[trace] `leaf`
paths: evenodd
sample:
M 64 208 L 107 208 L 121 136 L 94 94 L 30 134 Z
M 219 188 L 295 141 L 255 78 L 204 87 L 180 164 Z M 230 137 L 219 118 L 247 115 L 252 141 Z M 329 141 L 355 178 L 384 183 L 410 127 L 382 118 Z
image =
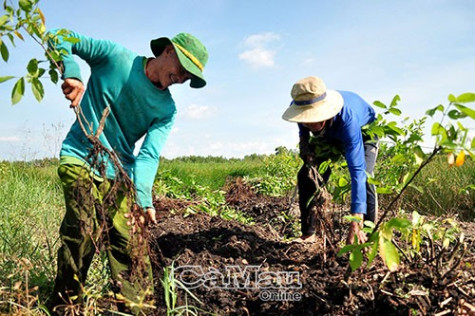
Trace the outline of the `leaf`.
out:
M 368 176 L 367 178 L 367 182 L 370 184 L 376 185 L 380 185 L 382 183 L 374 178 L 375 177 Z
M 475 93 L 470 92 L 468 93 L 464 93 L 460 95 L 457 97 L 455 102 L 464 103 L 475 102 Z
M 441 131 L 445 131 L 445 135 L 446 134 L 446 130 L 445 129 L 440 123 L 436 122 L 435 122 L 432 127 L 431 131 L 431 135 L 436 136 L 434 135 L 439 135 L 443 132 Z
M 347 185 L 348 183 L 347 179 L 343 177 L 340 177 L 339 180 L 338 185 L 339 187 L 343 187 Z
M 412 226 L 412 223 L 406 218 L 399 218 L 395 217 L 388 221 L 387 225 L 389 226 L 387 227 L 392 227 L 400 231 L 407 229 L 407 228 Z
M 40 78 L 44 74 L 46 70 L 43 68 L 39 68 L 37 74 L 37 76 L 35 77 Z
M 425 155 L 421 147 L 420 146 L 416 146 L 415 148 L 414 146 L 414 152 L 417 166 L 418 165 L 419 165 L 424 161 L 425 157 Z
M 456 102 L 456 98 L 453 94 L 449 94 L 448 98 L 449 102 Z
M 9 17 L 8 15 L 4 15 L 0 17 L 0 27 L 2 26 L 8 21 Z
M 353 272 L 354 271 L 356 270 L 361 266 L 363 258 L 361 251 L 361 249 L 357 248 L 356 248 L 350 253 L 349 260 L 350 266 Z
M 471 145 L 471 149 L 475 149 L 475 136 L 472 140 Z
M 374 101 L 373 104 L 374 105 L 380 108 L 387 109 L 387 106 L 381 102 L 379 101 Z
M 457 104 L 455 104 L 455 108 L 456 107 L 463 113 L 473 119 L 475 119 L 475 110 L 469 108 L 463 105 Z
M 415 226 L 421 223 L 422 223 L 423 219 L 423 215 L 422 217 L 417 211 L 413 211 L 412 214 L 412 225 Z
M 466 152 L 462 151 L 457 155 L 457 157 L 455 161 L 455 166 L 459 167 L 463 165 L 465 160 L 465 153 Z
M 45 17 L 43 13 L 40 9 L 41 8 L 37 8 L 37 10 L 40 16 L 42 22 L 43 24 L 47 23 L 45 21 Z
M 391 108 L 387 110 L 389 111 L 389 112 L 393 114 L 398 116 L 401 115 L 402 112 L 400 112 L 402 111 L 396 108 Z
M 22 10 L 26 12 L 30 12 L 32 8 L 32 4 L 33 5 L 29 0 L 19 0 L 19 5 Z
M 388 123 L 387 126 L 387 127 L 395 132 L 399 135 L 404 136 L 405 134 L 405 133 L 401 128 L 397 127 L 397 123 L 393 121 L 393 122 Z
M 398 266 L 399 266 L 400 260 L 399 254 L 396 248 L 390 240 L 387 240 L 381 237 L 379 246 L 380 250 L 380 255 L 389 270 L 393 272 L 397 270 Z
M 32 89 L 32 91 L 37 101 L 40 103 L 44 96 L 44 90 L 43 85 L 39 79 L 35 78 L 33 78 L 31 87 Z
M 79 39 L 75 37 L 65 37 L 64 36 L 63 41 L 73 43 L 71 44 L 75 44 L 81 41 L 79 40 L 81 39 Z
M 394 156 L 391 160 L 391 162 L 398 164 L 403 163 L 407 161 L 407 159 L 405 155 L 405 154 L 400 153 L 402 154 L 398 154 Z
M 4 77 L 0 77 L 0 83 L 7 81 L 15 77 L 13 76 L 2 76 Z
M 14 34 L 20 39 L 24 41 L 24 36 L 23 38 L 22 34 L 17 31 L 14 31 Z
M 465 131 L 467 131 L 467 128 L 464 127 L 463 124 L 458 121 L 457 122 L 457 126 L 458 126 L 460 130 Z
M 390 106 L 390 108 L 394 108 L 400 100 L 401 100 L 399 95 L 395 95 L 392 100 Z
M 342 217 L 344 218 L 344 219 L 351 222 L 356 222 L 358 223 L 362 221 L 361 217 L 353 215 L 347 215 Z
M 452 119 L 456 120 L 462 118 L 466 117 L 467 115 L 454 109 L 455 110 L 452 110 L 448 112 L 448 116 Z
M 50 78 L 52 82 L 56 84 L 58 82 L 59 78 L 57 71 L 54 69 L 50 69 L 49 72 Z
M 38 68 L 38 63 L 37 59 L 34 58 L 30 60 L 27 66 L 28 73 L 33 76 L 35 76 L 37 74 Z
M 2 58 L 5 62 L 7 62 L 9 58 L 9 52 L 7 47 L 5 43 L 4 42 L 0 42 L 0 51 Z
M 23 77 L 21 77 L 15 84 L 12 91 L 12 97 L 11 95 L 13 105 L 17 104 L 21 99 L 23 97 L 25 90 L 25 82 Z
M 442 105 L 438 105 L 438 106 L 432 109 L 430 109 L 426 111 L 426 115 L 428 115 L 432 117 L 435 113 L 436 111 L 440 111 L 443 112 L 444 110 L 444 106 Z
M 381 224 L 381 228 L 380 232 L 381 238 L 383 238 L 387 240 L 391 240 L 393 236 L 393 231 L 391 227 L 390 227 L 387 222 L 386 224 L 382 225 Z
M 352 251 L 359 246 L 355 245 L 356 244 L 348 244 L 350 245 L 346 245 L 340 249 L 339 253 L 338 251 L 338 256 L 341 256 L 346 253 Z
M 374 242 L 371 248 L 371 250 L 368 254 L 368 262 L 367 267 L 369 267 L 373 261 L 376 256 L 378 248 L 379 243 L 378 242 Z
M 393 192 L 393 190 L 389 187 L 378 187 L 376 191 L 377 191 L 378 194 L 392 194 Z
M 375 227 L 375 223 L 371 221 L 367 220 L 364 221 L 364 226 L 367 227 L 368 227 L 373 229 Z

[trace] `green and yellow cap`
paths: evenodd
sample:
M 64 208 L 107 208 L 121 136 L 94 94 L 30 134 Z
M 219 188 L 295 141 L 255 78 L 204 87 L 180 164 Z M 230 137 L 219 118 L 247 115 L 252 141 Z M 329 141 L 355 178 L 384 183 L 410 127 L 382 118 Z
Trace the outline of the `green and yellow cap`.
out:
M 206 82 L 203 75 L 203 71 L 208 59 L 208 52 L 206 48 L 197 38 L 190 34 L 186 33 L 179 33 L 171 39 L 164 37 L 152 40 L 150 43 L 151 49 L 155 56 L 160 55 L 165 47 L 171 43 L 174 47 L 181 65 L 189 72 L 194 75 L 192 79 L 191 78 L 190 86 L 194 88 L 200 88 L 205 86 Z

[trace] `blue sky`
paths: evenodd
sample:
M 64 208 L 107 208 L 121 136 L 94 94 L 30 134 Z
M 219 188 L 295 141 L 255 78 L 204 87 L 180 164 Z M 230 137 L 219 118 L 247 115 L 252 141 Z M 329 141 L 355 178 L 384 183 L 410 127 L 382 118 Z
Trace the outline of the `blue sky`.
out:
M 176 123 L 162 153 L 167 158 L 188 155 L 239 157 L 254 153 L 273 153 L 277 146 L 296 147 L 298 135 L 296 125 L 282 120 L 281 115 L 290 102 L 290 89 L 295 81 L 310 75 L 322 77 L 329 88 L 354 91 L 371 103 L 377 99 L 388 104 L 395 94 L 400 94 L 403 113 L 412 118 L 420 118 L 428 108 L 447 103 L 447 96 L 475 90 L 475 0 L 367 1 L 336 0 L 320 1 L 240 1 L 222 0 L 200 1 L 130 1 L 116 0 L 44 1 L 39 4 L 46 17 L 47 28 L 65 27 L 92 37 L 113 40 L 145 56 L 150 56 L 149 41 L 153 38 L 187 32 L 201 39 L 208 49 L 210 57 L 204 73 L 209 84 L 203 89 L 191 89 L 187 84 L 170 88 L 179 109 Z M 46 82 L 46 98 L 39 104 L 27 89 L 27 96 L 17 105 L 11 106 L 10 93 L 14 80 L 0 85 L 0 159 L 30 159 L 57 155 L 61 141 L 75 118 L 61 92 L 60 87 Z M 0 63 L 0 75 L 22 75 L 30 57 L 42 58 L 42 52 L 35 44 L 28 40 L 12 49 L 9 64 Z M 81 62 L 83 77 L 87 77 L 89 67 Z

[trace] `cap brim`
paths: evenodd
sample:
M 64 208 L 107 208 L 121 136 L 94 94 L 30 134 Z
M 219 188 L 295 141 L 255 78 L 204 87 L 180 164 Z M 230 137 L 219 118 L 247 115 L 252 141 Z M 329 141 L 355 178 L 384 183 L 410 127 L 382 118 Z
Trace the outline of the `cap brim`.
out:
M 203 88 L 206 84 L 202 71 L 187 57 L 182 53 L 180 49 L 177 48 L 169 38 L 165 37 L 161 37 L 150 42 L 150 46 L 153 53 L 156 56 L 160 55 L 165 47 L 168 45 L 173 44 L 174 47 L 181 65 L 189 72 L 193 75 L 190 81 L 190 86 L 193 88 Z
M 307 105 L 297 105 L 294 103 L 288 107 L 282 116 L 283 119 L 291 122 L 304 123 L 321 122 L 329 119 L 333 117 L 338 114 L 343 106 L 344 102 L 343 98 L 340 93 L 334 90 L 327 90 L 327 95 L 324 100 L 319 102 Z
M 205 80 L 202 72 L 195 63 L 194 63 L 179 49 L 174 45 L 175 50 L 177 54 L 179 60 L 181 64 L 185 69 L 186 70 L 193 75 L 193 76 L 190 81 L 190 86 L 194 88 L 200 88 L 205 86 L 206 85 L 206 81 Z

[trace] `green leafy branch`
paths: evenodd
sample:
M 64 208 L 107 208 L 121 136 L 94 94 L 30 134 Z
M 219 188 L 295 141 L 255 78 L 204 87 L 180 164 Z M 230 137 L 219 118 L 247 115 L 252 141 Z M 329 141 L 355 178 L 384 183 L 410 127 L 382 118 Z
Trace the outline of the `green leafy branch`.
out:
M 472 159 L 475 146 L 474 140 L 468 146 L 468 131 L 459 120 L 466 118 L 475 119 L 475 111 L 462 103 L 468 103 L 475 102 L 475 93 L 464 93 L 457 97 L 449 95 L 449 104 L 446 108 L 441 104 L 425 113 L 431 117 L 439 111 L 442 115 L 440 121 L 433 124 L 431 134 L 436 140 L 433 150 L 429 155 L 424 154 L 418 142 L 422 140 L 421 128 L 426 119 L 426 116 L 417 123 L 410 124 L 409 127 L 398 127 L 392 122 L 388 122 L 379 114 L 378 119 L 373 125 L 368 127 L 368 132 L 381 137 L 387 136 L 396 143 L 393 148 L 397 148 L 397 155 L 390 159 L 388 169 L 394 174 L 402 171 L 404 175 L 398 174 L 392 178 L 401 179 L 393 187 L 386 186 L 382 193 L 391 193 L 396 194 L 384 211 L 377 223 L 365 222 L 365 231 L 370 234 L 369 242 L 359 245 L 347 245 L 340 250 L 339 255 L 350 252 L 350 265 L 353 271 L 357 269 L 362 265 L 363 259 L 362 251 L 368 247 L 368 267 L 378 253 L 390 270 L 394 271 L 398 268 L 400 261 L 400 252 L 405 255 L 400 246 L 397 245 L 393 238 L 395 230 L 404 235 L 413 231 L 412 245 L 419 253 L 422 235 L 432 241 L 431 228 L 434 224 L 420 225 L 420 217 L 417 212 L 413 213 L 412 219 L 395 217 L 385 222 L 386 217 L 392 212 L 403 194 L 411 185 L 416 176 L 431 162 L 438 153 L 443 151 L 451 153 L 459 151 L 458 166 L 462 165 L 466 150 Z M 386 109 L 385 115 L 391 113 L 397 115 L 402 113 L 395 109 L 400 97 L 396 96 L 388 107 L 380 102 L 374 102 L 377 106 Z M 384 184 L 383 180 L 379 181 L 370 177 L 369 182 L 380 186 Z M 454 248 L 459 248 L 463 241 L 463 236 Z M 451 121 L 444 127 L 443 122 L 448 117 Z M 452 264 L 455 251 L 453 249 L 450 262 Z M 443 250 L 448 246 L 446 238 Z M 406 168 L 398 168 L 397 164 L 404 166 Z M 415 157 L 411 161 L 410 157 Z M 443 256 L 439 252 L 439 257 Z
M 62 35 L 66 35 L 67 31 L 63 30 L 59 35 L 46 34 L 45 17 L 38 5 L 39 0 L 19 0 L 17 9 L 10 1 L 4 0 L 3 7 L 6 14 L 0 17 L 0 50 L 3 61 L 8 63 L 10 56 L 10 50 L 7 44 L 7 40 L 12 47 L 16 47 L 16 40 L 25 41 L 25 36 L 32 38 L 43 50 L 46 56 L 46 60 L 39 60 L 35 58 L 30 59 L 26 67 L 27 73 L 25 76 L 18 77 L 10 75 L 0 77 L 0 83 L 8 81 L 14 78 L 18 78 L 13 87 L 11 95 L 12 104 L 16 104 L 21 100 L 25 93 L 26 84 L 30 84 L 32 92 L 36 100 L 39 102 L 43 99 L 45 93 L 43 84 L 41 80 L 46 72 L 46 68 L 40 67 L 41 63 L 47 62 L 49 67 L 48 73 L 52 82 L 57 84 L 61 70 L 61 66 L 60 61 L 62 52 L 47 47 L 48 41 L 56 41 L 56 36 Z

